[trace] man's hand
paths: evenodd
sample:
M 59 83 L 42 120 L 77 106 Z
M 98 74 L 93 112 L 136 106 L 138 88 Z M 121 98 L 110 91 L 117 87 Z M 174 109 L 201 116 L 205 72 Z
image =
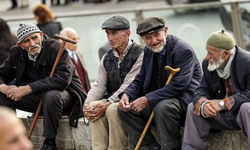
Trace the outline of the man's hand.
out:
M 27 95 L 32 93 L 32 90 L 30 86 L 28 85 L 24 86 L 18 86 L 20 87 L 12 86 L 7 86 L 9 87 L 7 93 L 6 92 L 7 97 L 12 99 L 13 100 L 18 101 L 23 97 Z
M 15 88 L 17 87 L 13 85 L 9 86 L 5 84 L 1 84 L 0 87 L 0 92 L 4 94 L 7 94 L 8 91 L 13 88 Z
M 106 102 L 108 103 L 99 103 L 95 105 L 91 108 L 90 108 L 89 104 L 85 104 L 83 109 L 85 117 L 89 120 L 91 121 L 95 121 L 104 115 L 105 112 L 107 108 L 110 104 L 110 102 Z
M 219 111 L 220 112 L 222 110 L 220 106 L 219 105 L 219 101 L 221 100 L 210 100 L 209 103 L 205 104 L 204 109 L 204 114 L 208 117 L 215 117 Z
M 119 108 L 125 112 L 127 112 L 131 110 L 131 108 L 132 108 L 130 103 L 129 102 L 129 98 L 127 94 L 123 94 L 121 100 L 119 102 Z
M 141 97 L 132 102 L 131 106 L 132 104 L 132 110 L 137 111 L 135 112 L 139 112 L 142 111 L 147 105 L 148 107 L 148 100 L 146 96 L 142 96 L 144 97 Z

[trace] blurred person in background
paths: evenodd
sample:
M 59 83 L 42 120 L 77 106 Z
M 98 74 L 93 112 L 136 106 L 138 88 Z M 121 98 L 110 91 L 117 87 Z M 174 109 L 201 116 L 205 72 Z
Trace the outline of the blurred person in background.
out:
M 32 149 L 32 145 L 30 141 L 27 139 L 26 134 L 26 129 L 21 120 L 18 118 L 17 117 L 14 111 L 8 108 L 4 107 L 0 107 L 0 131 L 0 150 L 30 150 Z
M 59 34 L 62 29 L 62 26 L 60 22 L 56 21 L 55 22 L 55 17 L 51 9 L 47 6 L 43 4 L 39 4 L 35 6 L 34 6 L 33 10 L 34 18 L 37 22 L 38 23 L 37 25 L 40 30 L 44 32 L 44 34 L 48 35 L 49 37 L 54 38 L 54 34 Z
M 9 51 L 11 47 L 15 45 L 17 43 L 17 39 L 15 35 L 11 33 L 10 29 L 6 21 L 0 18 L 0 65 L 2 65 L 2 64 L 9 55 Z
M 85 63 L 83 57 L 83 56 L 77 49 L 78 44 L 77 46 L 78 40 L 79 42 L 79 37 L 76 31 L 72 28 L 71 28 L 67 27 L 69 28 L 64 28 L 60 33 L 60 35 L 64 36 L 76 41 L 77 43 L 75 44 L 69 43 L 68 41 L 65 45 L 65 49 L 66 48 L 72 61 L 76 68 L 76 70 L 78 74 L 84 90 L 87 94 L 90 89 L 90 82 L 88 76 L 87 69 L 86 71 Z

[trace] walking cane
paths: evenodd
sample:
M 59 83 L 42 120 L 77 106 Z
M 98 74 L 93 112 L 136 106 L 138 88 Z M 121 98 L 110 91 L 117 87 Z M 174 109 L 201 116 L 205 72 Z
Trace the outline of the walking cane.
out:
M 153 110 L 148 121 L 144 129 L 138 142 L 135 148 L 135 150 L 138 150 L 142 142 L 149 127 L 153 119 L 154 115 L 154 111 Z M 174 69 L 169 66 L 165 66 L 164 69 L 170 71 L 170 74 L 167 81 L 165 85 L 169 84 L 172 79 L 174 75 L 180 71 L 180 68 Z
M 66 42 L 70 42 L 71 43 L 76 44 L 76 41 L 73 40 L 59 35 L 57 34 L 55 34 L 54 37 L 55 37 L 62 40 L 62 42 L 55 61 L 51 72 L 50 75 L 51 78 L 54 75 L 55 71 L 56 68 L 60 60 L 63 53 L 64 47 L 66 43 Z M 29 140 L 31 136 L 34 128 L 36 124 L 38 117 L 39 114 L 41 110 L 42 104 L 42 97 L 39 103 L 38 107 L 32 122 L 28 135 L 27 136 Z

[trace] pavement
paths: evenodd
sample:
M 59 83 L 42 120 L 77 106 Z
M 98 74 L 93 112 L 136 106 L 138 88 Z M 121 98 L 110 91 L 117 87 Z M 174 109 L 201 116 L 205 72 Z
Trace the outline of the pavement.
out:
M 105 11 L 109 11 L 111 10 L 115 12 L 116 10 L 127 9 L 133 10 L 133 9 L 145 7 L 158 6 L 167 5 L 164 0 L 128 0 L 120 2 L 117 2 L 117 0 L 112 0 L 111 2 L 99 3 L 83 3 L 83 1 L 79 1 L 79 3 L 71 3 L 68 5 L 52 6 L 48 2 L 47 5 L 51 7 L 52 10 L 55 14 L 55 16 L 66 16 L 70 13 L 71 14 L 84 13 L 93 14 L 91 13 L 101 12 L 105 13 Z M 16 9 L 7 11 L 7 9 L 11 7 L 11 1 L 9 0 L 0 0 L 0 18 L 2 18 L 8 21 L 27 19 L 32 19 L 33 17 L 32 8 L 36 5 L 42 2 L 40 1 L 42 0 L 27 0 L 29 4 L 30 5 L 26 8 L 21 9 L 20 6 Z M 51 1 L 47 0 L 47 2 Z M 23 1 L 25 0 L 20 0 Z

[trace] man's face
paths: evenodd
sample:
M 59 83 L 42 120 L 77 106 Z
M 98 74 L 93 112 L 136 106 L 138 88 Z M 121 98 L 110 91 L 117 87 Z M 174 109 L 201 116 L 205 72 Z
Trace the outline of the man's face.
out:
M 107 37 L 110 43 L 112 48 L 115 49 L 123 49 L 123 50 L 127 47 L 127 43 L 130 35 L 130 30 L 110 30 L 106 29 L 105 31 L 107 35 Z
M 167 30 L 169 29 L 166 27 L 162 30 L 158 31 L 142 36 L 142 38 L 146 44 L 148 48 L 152 51 L 156 53 L 160 53 L 162 51 L 166 44 Z
M 226 60 L 222 58 L 222 55 L 224 51 L 218 50 L 215 48 L 208 46 L 207 47 L 207 51 L 206 60 L 209 60 L 208 68 L 206 68 L 210 71 L 214 71 L 214 70 L 219 68 L 223 66 L 222 65 L 225 61 Z
M 34 33 L 25 38 L 22 42 L 18 43 L 19 47 L 20 46 L 27 51 L 30 55 L 35 56 L 40 53 L 42 46 L 43 36 L 43 32 L 36 32 L 38 33 Z
M 76 44 L 70 43 L 71 42 L 66 42 L 65 47 L 66 48 L 72 51 L 76 51 L 77 49 L 77 44 L 79 40 L 79 38 L 77 34 L 70 31 L 67 32 L 67 37 L 71 39 L 76 41 Z
M 11 117 L 7 118 L 5 116 L 5 120 L 4 118 L 0 118 L 1 122 L 0 127 L 0 150 L 30 150 L 32 149 L 32 145 L 30 141 L 27 138 L 25 134 L 25 128 L 20 120 L 15 117 Z

